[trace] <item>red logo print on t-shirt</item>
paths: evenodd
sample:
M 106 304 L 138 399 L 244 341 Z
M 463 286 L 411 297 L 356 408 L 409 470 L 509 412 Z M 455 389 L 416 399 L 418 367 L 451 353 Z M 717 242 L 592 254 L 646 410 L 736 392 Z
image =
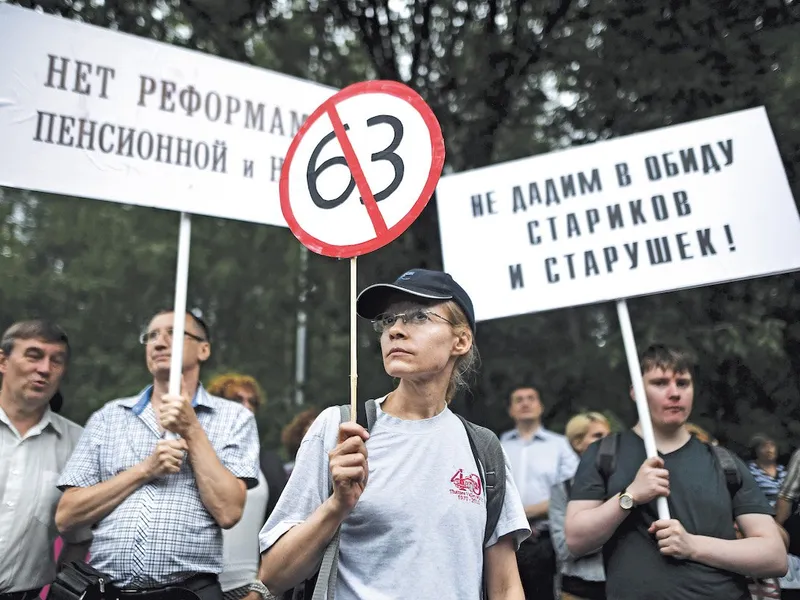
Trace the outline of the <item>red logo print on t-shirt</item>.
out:
M 481 500 L 482 488 L 481 478 L 476 474 L 464 475 L 463 469 L 459 469 L 450 480 L 453 485 L 453 489 L 450 489 L 450 493 L 455 495 L 460 499 L 472 503 L 479 504 Z

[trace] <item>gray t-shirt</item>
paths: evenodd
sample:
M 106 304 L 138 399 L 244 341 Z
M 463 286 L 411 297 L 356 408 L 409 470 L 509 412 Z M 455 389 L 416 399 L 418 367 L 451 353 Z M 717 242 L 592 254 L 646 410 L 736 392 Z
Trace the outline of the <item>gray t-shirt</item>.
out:
M 383 412 L 379 405 L 385 398 L 378 401 L 377 418 L 367 443 L 369 458 L 369 480 L 358 504 L 342 525 L 336 600 L 385 600 L 403 598 L 438 598 L 442 600 L 478 600 L 481 592 L 483 560 L 483 539 L 486 520 L 486 498 L 463 424 L 449 409 L 427 420 L 401 420 Z M 312 425 L 302 442 L 292 475 L 274 511 L 260 533 L 260 548 L 263 553 L 292 527 L 308 518 L 330 494 L 328 451 L 336 445 L 340 416 L 338 406 L 325 410 Z M 494 545 L 501 536 L 512 534 L 517 547 L 530 533 L 524 510 L 506 458 L 506 495 L 500 519 L 487 547 Z

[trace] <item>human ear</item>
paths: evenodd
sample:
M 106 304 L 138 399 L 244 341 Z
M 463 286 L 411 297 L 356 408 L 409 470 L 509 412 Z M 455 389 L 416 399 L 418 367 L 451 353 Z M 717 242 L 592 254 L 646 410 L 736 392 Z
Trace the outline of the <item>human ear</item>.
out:
M 456 356 L 461 356 L 467 354 L 471 348 L 473 343 L 472 334 L 468 329 L 464 329 L 455 333 L 456 338 L 453 347 L 452 354 Z
M 211 353 L 211 349 L 210 344 L 206 343 L 202 343 L 198 353 L 198 360 L 202 363 L 206 362 L 210 357 Z

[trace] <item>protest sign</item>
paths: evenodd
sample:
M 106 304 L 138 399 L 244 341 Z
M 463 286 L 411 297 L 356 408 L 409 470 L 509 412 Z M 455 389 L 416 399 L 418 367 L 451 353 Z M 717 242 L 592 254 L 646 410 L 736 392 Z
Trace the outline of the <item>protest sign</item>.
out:
M 369 81 L 348 86 L 318 107 L 293 139 L 282 170 L 280 186 L 281 209 L 291 230 L 301 243 L 311 251 L 331 257 L 350 258 L 351 396 L 351 420 L 356 421 L 357 363 L 356 331 L 357 257 L 386 245 L 403 233 L 422 211 L 430 198 L 443 168 L 445 153 L 441 128 L 431 109 L 418 94 L 403 84 L 389 81 Z
M 758 108 L 443 177 L 436 191 L 445 268 L 471 292 L 477 319 L 481 320 L 637 296 L 794 270 L 800 267 L 800 220 L 764 108 Z
M 292 138 L 313 109 L 335 92 L 333 88 L 162 43 L 0 3 L 0 165 L 0 185 L 281 226 L 286 226 L 279 207 L 278 185 L 282 164 Z
M 332 88 L 166 44 L 0 3 L 0 159 L 0 186 L 11 187 L 181 211 L 175 287 L 174 321 L 169 388 L 171 395 L 180 391 L 184 325 L 187 292 L 192 213 L 280 226 L 286 225 L 280 210 L 278 183 L 284 157 L 292 138 L 313 108 L 336 91 Z
M 615 299 L 647 457 L 658 456 L 626 298 L 800 269 L 800 221 L 765 110 L 758 108 L 443 177 L 436 192 L 445 268 L 470 291 L 478 320 L 489 319 Z M 670 518 L 666 497 L 657 500 L 660 519 Z
M 380 248 L 400 235 L 415 220 L 430 199 L 442 170 L 444 159 L 444 143 L 438 121 L 420 96 L 401 83 L 384 81 L 370 81 L 349 86 L 322 104 L 306 122 L 293 141 L 287 155 L 280 186 L 281 206 L 286 220 L 296 237 L 313 252 L 336 257 L 352 257 Z

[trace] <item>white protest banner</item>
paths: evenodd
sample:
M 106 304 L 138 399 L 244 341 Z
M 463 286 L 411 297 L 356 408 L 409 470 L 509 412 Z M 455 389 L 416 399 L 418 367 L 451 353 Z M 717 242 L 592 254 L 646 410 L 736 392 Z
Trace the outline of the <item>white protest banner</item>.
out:
M 180 211 L 174 314 L 183 315 L 186 309 L 192 213 L 281 226 L 286 226 L 279 205 L 278 180 L 289 143 L 311 111 L 336 91 L 332 88 L 133 36 L 0 3 L 0 157 L 0 186 L 5 186 Z M 169 390 L 172 395 L 180 392 L 184 323 L 180 317 L 174 321 Z
M 401 83 L 390 81 L 370 81 L 350 85 L 321 104 L 308 119 L 292 141 L 281 173 L 280 202 L 284 216 L 292 232 L 305 247 L 316 253 L 337 258 L 350 258 L 351 400 L 351 421 L 357 421 L 357 346 L 356 341 L 357 257 L 386 245 L 403 233 L 420 214 L 430 199 L 441 174 L 445 158 L 444 141 L 439 123 L 431 109 L 417 93 Z
M 165 44 L 5 4 L 0 7 L 0 185 L 281 226 L 286 226 L 279 206 L 278 183 L 283 160 L 292 138 L 312 110 L 337 90 L 325 86 Z
M 479 320 L 631 297 L 800 269 L 800 221 L 765 110 L 757 108 L 443 177 L 436 193 L 445 268 L 469 291 Z
M 800 221 L 765 110 L 758 108 L 444 177 L 436 191 L 445 268 L 470 292 L 478 321 L 615 299 L 647 457 L 658 456 L 626 298 L 800 269 Z M 669 519 L 667 498 L 657 498 L 659 518 Z

